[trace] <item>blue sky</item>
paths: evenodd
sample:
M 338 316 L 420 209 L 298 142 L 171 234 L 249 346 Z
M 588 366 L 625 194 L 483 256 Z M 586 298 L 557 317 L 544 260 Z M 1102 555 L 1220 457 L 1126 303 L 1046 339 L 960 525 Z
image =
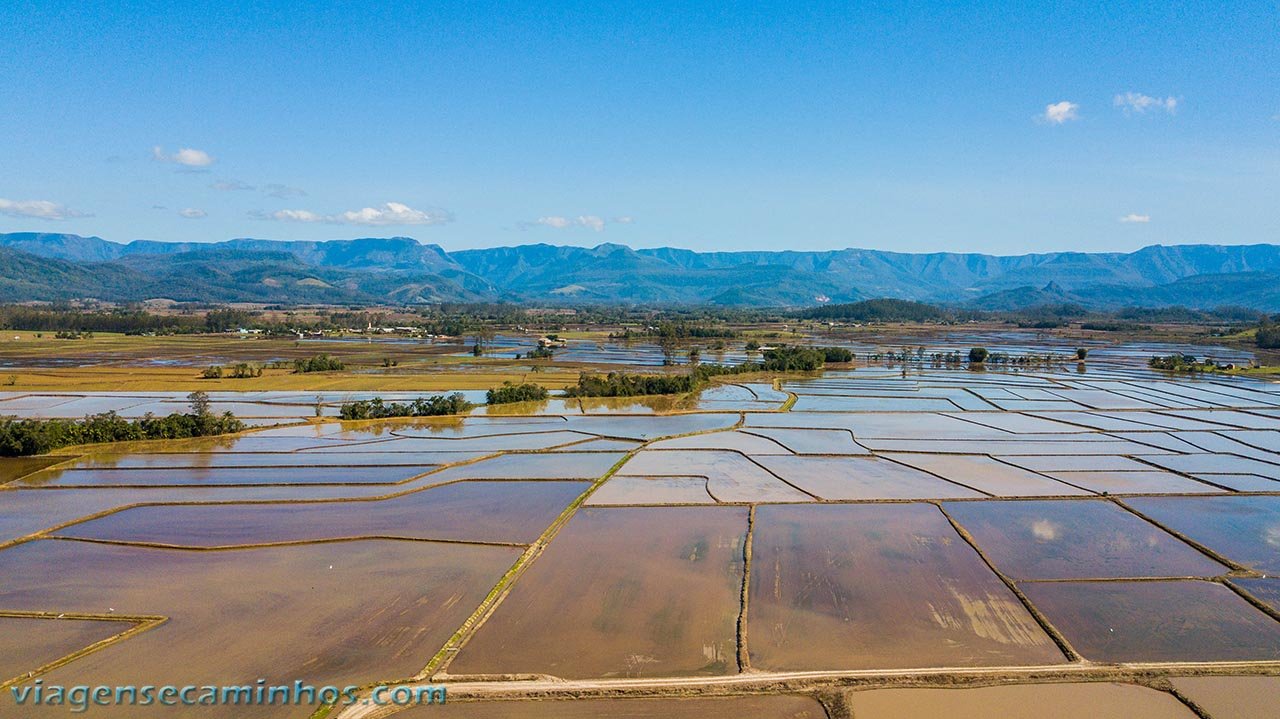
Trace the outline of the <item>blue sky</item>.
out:
M 76 232 L 112 239 L 217 240 L 241 236 L 288 239 L 407 235 L 451 249 L 524 243 L 668 245 L 707 250 L 873 248 L 912 251 L 1126 250 L 1153 244 L 1280 242 L 1280 10 L 1275 2 L 1010 3 L 988 8 L 951 3 L 637 2 L 240 3 L 99 3 L 8 0 L 0 6 L 0 231 Z

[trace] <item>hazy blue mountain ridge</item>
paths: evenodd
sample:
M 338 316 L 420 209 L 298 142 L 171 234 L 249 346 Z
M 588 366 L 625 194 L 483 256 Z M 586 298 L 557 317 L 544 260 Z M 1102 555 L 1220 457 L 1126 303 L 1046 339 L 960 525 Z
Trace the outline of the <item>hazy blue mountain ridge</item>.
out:
M 1207 245 L 1151 246 L 1129 253 L 1060 252 L 1005 256 L 976 253 L 908 253 L 874 250 L 699 252 L 675 248 L 634 249 L 617 243 L 585 247 L 539 244 L 454 251 L 402 237 L 322 241 L 282 241 L 242 238 L 214 243 L 135 241 L 123 245 L 94 237 L 47 233 L 0 233 L 0 247 L 11 250 L 0 277 L 9 296 L 31 299 L 91 297 L 107 300 L 138 299 L 139 294 L 206 301 L 328 302 L 341 303 L 507 300 L 552 303 L 716 304 L 758 306 L 801 306 L 882 297 L 1005 309 L 1055 302 L 1072 302 L 1101 307 L 1180 304 L 1197 308 L 1233 304 L 1280 311 L 1280 245 Z M 33 256 L 49 263 L 46 271 L 19 276 L 16 267 L 33 268 Z

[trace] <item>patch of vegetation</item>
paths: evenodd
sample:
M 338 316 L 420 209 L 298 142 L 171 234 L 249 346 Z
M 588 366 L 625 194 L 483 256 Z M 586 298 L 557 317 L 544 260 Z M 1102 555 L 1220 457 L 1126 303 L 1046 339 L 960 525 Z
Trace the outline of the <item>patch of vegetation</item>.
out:
M 653 375 L 612 372 L 604 376 L 587 373 L 580 375 L 578 383 L 565 389 L 565 397 L 623 397 L 688 393 L 703 388 L 711 377 L 762 372 L 800 372 L 821 369 L 831 356 L 833 361 L 848 362 L 854 359 L 853 353 L 845 349 L 828 347 L 816 348 L 782 346 L 763 350 L 761 362 L 748 362 L 738 365 L 694 364 L 688 374 L 678 375 L 669 374 Z
M 621 372 L 612 372 L 604 376 L 584 373 L 580 376 L 577 384 L 564 390 L 565 397 L 623 397 L 688 393 L 699 387 L 702 381 L 697 375 L 646 375 Z
M 532 383 L 517 384 L 507 381 L 500 387 L 488 390 L 486 397 L 486 403 L 492 405 L 531 401 L 540 401 L 548 398 L 548 391 L 545 387 Z
M 825 348 L 813 348 L 789 347 L 784 345 L 776 348 L 768 349 L 762 352 L 763 361 L 760 368 L 766 371 L 786 372 L 797 371 L 812 371 L 822 368 L 826 361 L 827 353 Z
M 473 409 L 475 405 L 467 401 L 462 393 L 454 393 L 449 395 L 438 395 L 417 399 L 408 403 L 386 402 L 381 398 L 343 403 L 340 409 L 340 417 L 344 420 L 357 420 L 402 417 L 417 417 L 455 415 L 464 413 Z
M 40 331 L 105 332 L 118 332 L 128 334 L 171 334 L 195 332 L 204 328 L 201 318 L 197 316 L 159 315 L 139 310 L 121 309 L 106 311 L 88 311 L 76 309 L 38 308 L 19 305 L 0 306 L 0 328 Z
M 700 322 L 670 321 L 661 321 L 657 325 L 639 329 L 627 328 L 619 332 L 611 333 L 607 336 L 611 339 L 629 340 L 640 338 L 665 337 L 672 337 L 678 339 L 737 338 L 741 333 L 733 328 L 717 324 Z
M 262 376 L 263 370 L 262 366 L 255 363 L 238 363 L 225 370 L 222 366 L 216 365 L 211 366 L 203 371 L 201 377 L 204 379 L 220 379 L 226 377 L 237 379 L 253 378 Z
M 1269 320 L 1264 322 L 1258 327 L 1255 339 L 1256 344 L 1259 348 L 1270 349 L 1280 348 L 1280 325 Z
M 1091 321 L 1089 322 L 1083 322 L 1080 327 L 1084 330 L 1111 332 L 1126 332 L 1149 331 L 1153 328 L 1149 325 L 1130 322 L 1112 321 Z
M 177 439 L 227 434 L 242 431 L 245 425 L 229 412 L 217 416 L 210 411 L 208 396 L 203 391 L 190 394 L 191 413 L 172 413 L 164 418 L 149 414 L 140 419 L 131 421 L 120 417 L 114 412 L 88 416 L 81 420 L 59 419 L 24 419 L 0 418 L 0 456 L 27 456 L 46 453 L 62 447 L 84 444 L 159 439 Z
M 345 366 L 342 361 L 326 354 L 321 354 L 312 357 L 303 359 L 301 358 L 294 361 L 294 373 L 302 373 L 336 371 L 344 370 Z
M 970 364 L 980 364 L 985 363 L 990 354 L 986 348 L 982 347 L 974 347 L 969 350 L 968 357 Z
M 1154 356 L 1147 362 L 1151 368 L 1174 372 L 1210 372 L 1226 368 L 1221 367 L 1211 360 L 1200 361 L 1192 355 L 1180 354 L 1174 354 L 1165 356 Z

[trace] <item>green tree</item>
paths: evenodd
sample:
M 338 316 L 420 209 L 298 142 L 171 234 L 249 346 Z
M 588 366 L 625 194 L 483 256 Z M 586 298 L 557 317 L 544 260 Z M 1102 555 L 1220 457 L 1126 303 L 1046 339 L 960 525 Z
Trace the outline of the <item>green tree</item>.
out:
M 189 400 L 191 411 L 196 417 L 206 417 L 211 415 L 211 403 L 208 393 L 200 390 L 188 394 L 187 399 Z

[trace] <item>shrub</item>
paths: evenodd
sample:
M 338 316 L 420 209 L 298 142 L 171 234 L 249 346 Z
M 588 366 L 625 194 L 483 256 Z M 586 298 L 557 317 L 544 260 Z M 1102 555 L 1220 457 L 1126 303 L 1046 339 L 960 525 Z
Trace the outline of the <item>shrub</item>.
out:
M 981 347 L 975 347 L 970 349 L 968 356 L 969 362 L 973 364 L 981 364 L 985 362 L 989 355 L 988 349 Z
M 223 376 L 223 367 L 215 365 L 207 368 L 202 372 L 202 379 L 221 379 Z
M 1080 361 L 1084 361 L 1087 357 L 1089 352 L 1088 348 L 1081 347 L 1076 349 L 1076 358 Z

